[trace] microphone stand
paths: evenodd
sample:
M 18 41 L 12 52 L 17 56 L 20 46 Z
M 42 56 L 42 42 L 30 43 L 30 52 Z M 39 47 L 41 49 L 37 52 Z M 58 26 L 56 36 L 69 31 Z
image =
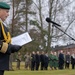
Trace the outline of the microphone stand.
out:
M 57 26 L 54 24 L 52 25 L 54 26 L 65 34 L 73 40 L 75 41 L 75 39 L 65 32 Z

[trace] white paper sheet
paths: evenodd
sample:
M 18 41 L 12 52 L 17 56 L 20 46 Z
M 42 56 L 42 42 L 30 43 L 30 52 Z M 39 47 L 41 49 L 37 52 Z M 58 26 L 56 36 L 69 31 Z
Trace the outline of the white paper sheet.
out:
M 32 40 L 29 34 L 28 33 L 27 31 L 26 33 L 24 33 L 15 37 L 12 38 L 12 42 L 11 43 L 15 45 L 20 45 L 21 46 L 28 43 L 32 41 Z

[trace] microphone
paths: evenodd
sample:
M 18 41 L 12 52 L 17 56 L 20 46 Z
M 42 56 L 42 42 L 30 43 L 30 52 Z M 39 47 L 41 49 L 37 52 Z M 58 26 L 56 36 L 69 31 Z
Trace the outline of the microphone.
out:
M 51 20 L 50 18 L 46 18 L 46 20 L 49 24 L 51 22 L 52 23 L 60 27 L 62 26 L 52 21 Z

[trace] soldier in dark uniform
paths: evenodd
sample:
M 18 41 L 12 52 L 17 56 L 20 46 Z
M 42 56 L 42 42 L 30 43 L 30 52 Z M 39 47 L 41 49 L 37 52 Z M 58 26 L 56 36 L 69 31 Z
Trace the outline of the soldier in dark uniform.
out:
M 70 52 L 67 52 L 67 54 L 65 56 L 65 68 L 68 68 L 69 70 L 70 64 L 71 59 Z
M 59 58 L 58 56 L 59 62 L 59 69 L 62 69 L 60 70 L 64 69 L 64 55 L 62 49 L 60 53 L 59 54 Z
M 3 2 L 0 2 L 0 75 L 4 75 L 4 71 L 7 70 L 9 70 L 9 58 L 10 54 L 18 51 L 19 49 L 20 51 L 21 46 L 16 45 L 12 45 L 11 42 L 11 37 L 9 31 L 5 25 L 4 26 L 4 22 L 9 15 L 9 11 L 10 7 L 7 3 Z
M 45 63 L 45 54 L 43 50 L 40 56 L 41 68 L 41 70 L 44 70 L 45 66 L 44 67 Z
M 37 51 L 35 56 L 36 58 L 36 62 L 35 67 L 37 71 L 39 69 L 40 61 L 40 56 L 39 51 Z
M 36 62 L 35 52 L 33 51 L 31 55 L 31 70 L 33 71 L 35 68 L 35 60 Z
M 48 70 L 48 67 L 49 59 L 47 51 L 45 54 L 45 58 L 44 67 L 45 70 Z
M 72 68 L 73 70 L 75 67 L 75 52 L 72 52 L 71 58 L 71 62 Z

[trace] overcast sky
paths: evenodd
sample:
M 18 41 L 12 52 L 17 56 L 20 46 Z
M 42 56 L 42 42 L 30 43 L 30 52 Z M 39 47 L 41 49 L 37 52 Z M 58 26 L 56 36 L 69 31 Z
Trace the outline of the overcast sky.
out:
M 70 37 L 69 40 L 71 41 L 66 41 L 64 42 L 60 37 L 60 41 L 55 42 L 57 43 L 52 43 L 53 46 L 58 45 L 65 45 L 70 43 L 74 43 L 75 41 L 73 39 L 72 41 Z M 48 11 L 47 6 L 49 5 L 46 4 L 48 0 L 44 0 L 44 4 L 45 3 L 43 7 L 45 7 L 42 9 L 47 11 L 45 11 L 41 14 L 45 14 L 44 18 L 45 28 L 48 26 L 46 26 L 47 22 L 45 20 L 46 17 L 48 17 Z M 11 15 L 8 17 L 6 21 L 7 23 L 7 24 L 11 21 L 12 15 L 12 6 L 9 13 Z M 75 10 L 72 10 L 73 6 L 74 4 L 75 6 L 75 0 L 74 0 L 73 5 L 72 3 L 70 7 L 69 7 L 71 11 L 75 11 Z M 72 26 L 74 31 L 75 31 L 75 26 L 74 25 Z M 3 0 L 6 1 L 7 3 L 11 0 Z M 69 35 L 72 36 L 74 39 L 75 37 L 71 35 L 75 35 L 73 34 Z M 34 0 L 35 4 L 37 0 Z M 70 28 L 69 31 L 72 31 Z M 4 1 L 2 0 L 0 0 L 0 1 Z M 62 29 L 63 29 L 63 28 L 62 27 Z

